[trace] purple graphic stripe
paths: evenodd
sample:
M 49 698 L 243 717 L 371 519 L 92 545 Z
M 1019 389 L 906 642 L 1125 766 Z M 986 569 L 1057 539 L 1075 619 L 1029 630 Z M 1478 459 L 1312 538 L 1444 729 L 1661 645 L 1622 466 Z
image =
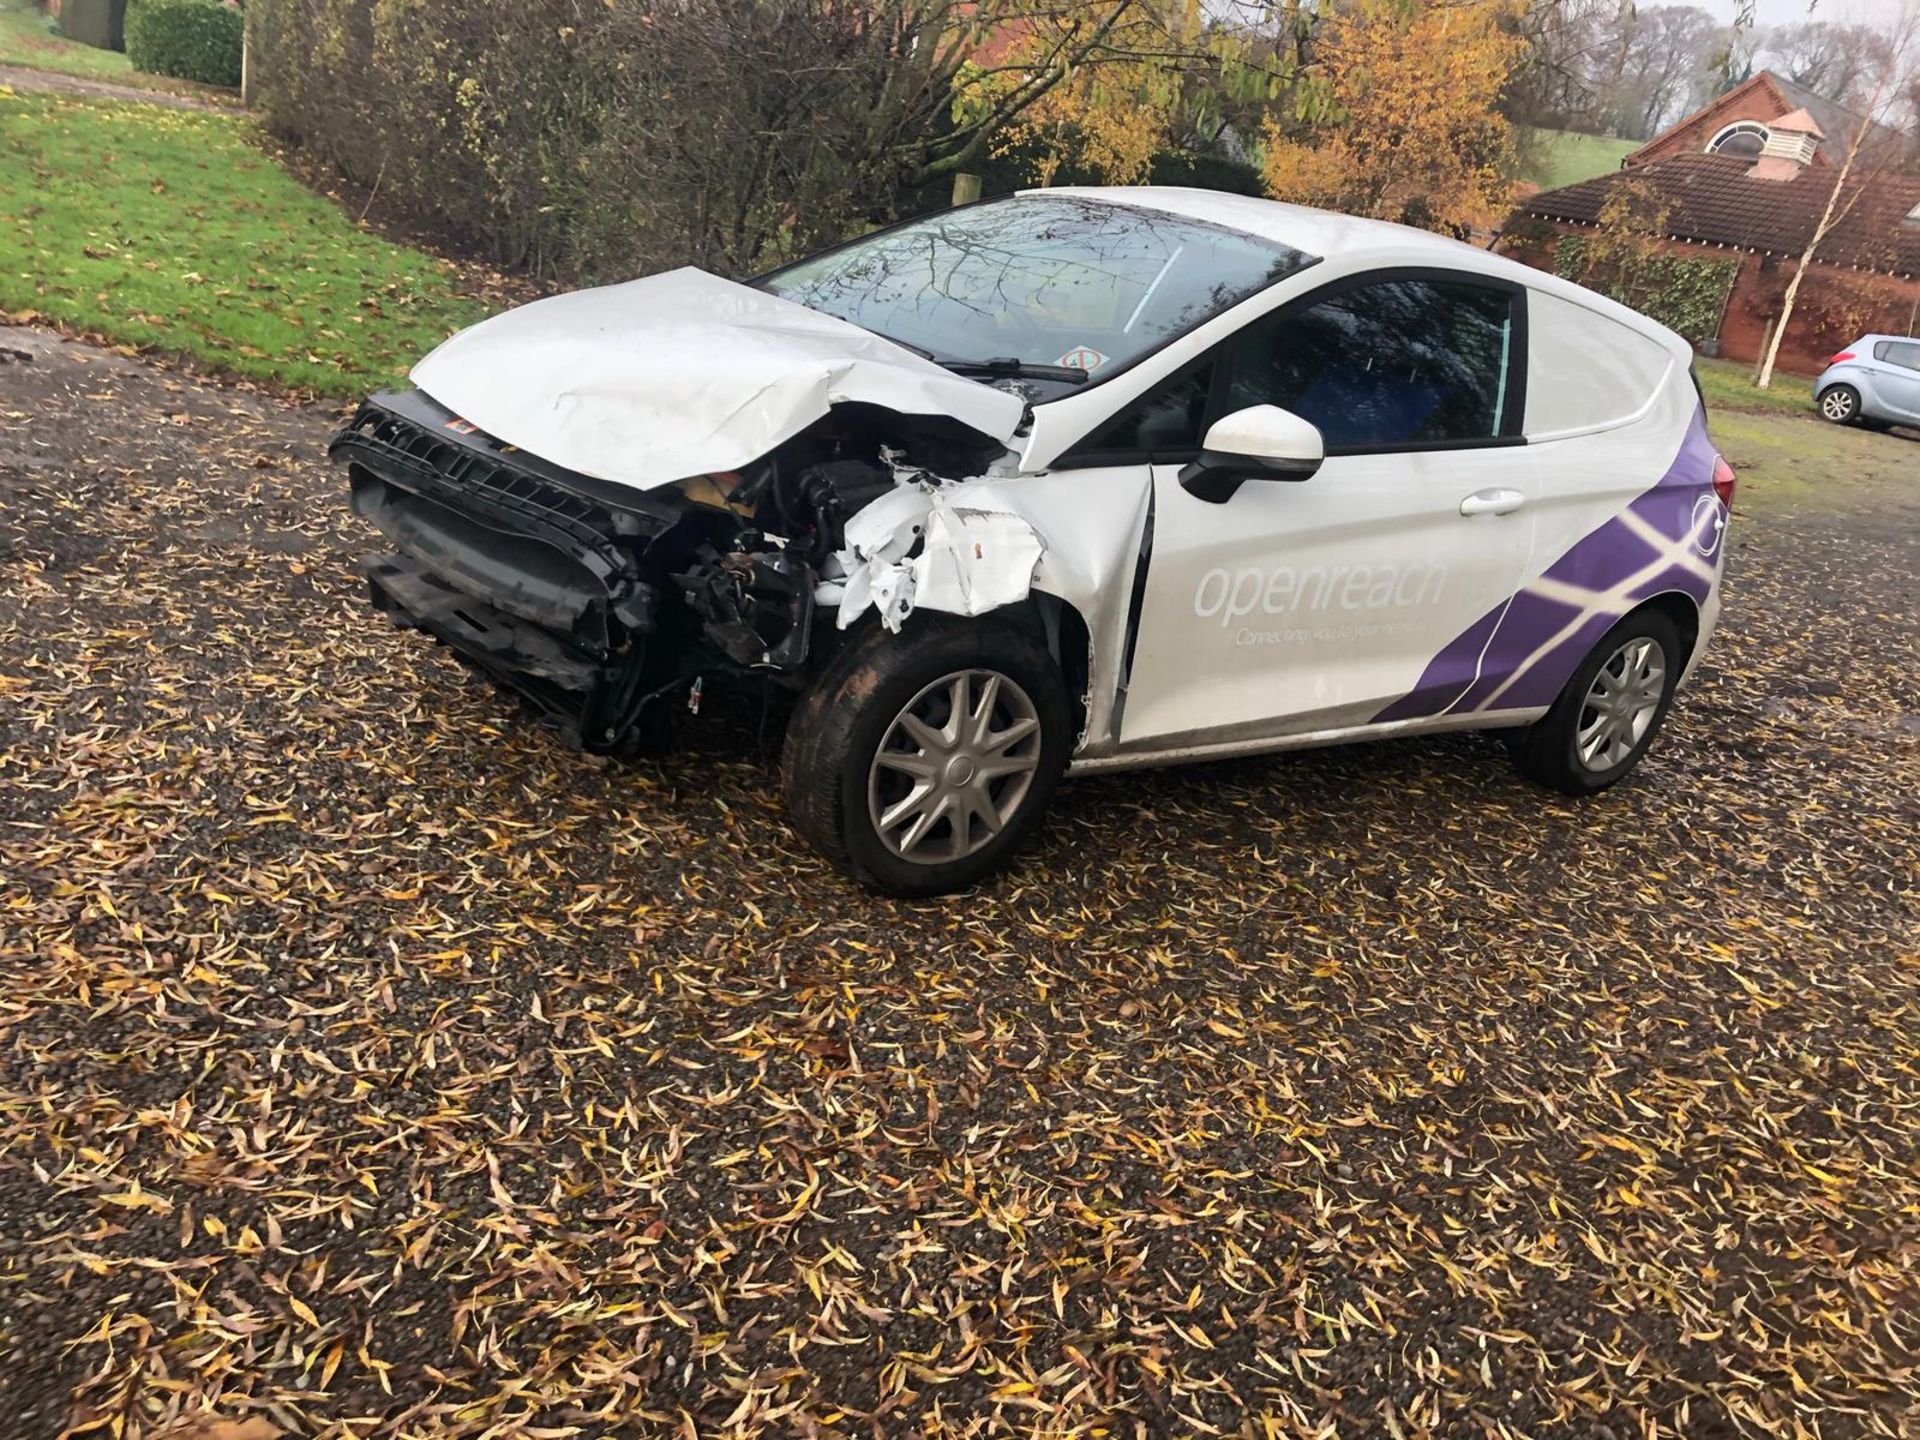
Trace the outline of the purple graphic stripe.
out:
M 1535 582 L 1478 619 L 1431 661 L 1413 690 L 1374 716 L 1375 723 L 1483 709 L 1527 709 L 1549 705 L 1599 638 L 1635 603 L 1656 594 L 1675 590 L 1703 603 L 1713 583 L 1697 569 L 1702 554 L 1689 543 L 1699 522 L 1699 499 L 1710 495 L 1715 454 L 1701 409 L 1696 411 L 1676 458 L 1659 481 L 1617 515 L 1575 543 L 1546 570 L 1541 579 L 1566 593 L 1577 590 L 1601 599 L 1650 566 L 1658 566 L 1621 598 L 1615 597 L 1575 625 L 1583 607 L 1560 595 L 1536 593 Z M 1663 554 L 1673 558 L 1660 567 Z

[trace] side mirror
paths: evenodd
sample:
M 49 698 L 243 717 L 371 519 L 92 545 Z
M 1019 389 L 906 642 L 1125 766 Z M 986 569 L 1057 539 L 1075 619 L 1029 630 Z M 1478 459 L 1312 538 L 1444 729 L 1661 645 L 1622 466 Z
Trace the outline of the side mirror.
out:
M 1200 456 L 1181 470 L 1178 480 L 1190 494 L 1212 503 L 1225 503 L 1246 480 L 1303 481 L 1317 472 L 1324 458 L 1324 443 L 1316 426 L 1289 411 L 1273 405 L 1254 405 L 1221 417 L 1206 431 Z

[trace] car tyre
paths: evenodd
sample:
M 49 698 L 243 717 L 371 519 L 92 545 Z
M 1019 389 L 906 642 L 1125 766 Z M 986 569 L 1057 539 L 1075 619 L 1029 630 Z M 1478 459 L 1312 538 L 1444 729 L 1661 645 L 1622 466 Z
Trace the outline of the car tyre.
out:
M 1860 416 L 1860 396 L 1858 390 L 1848 385 L 1838 384 L 1829 387 L 1822 392 L 1818 400 L 1818 407 L 1822 417 L 1832 423 L 1844 425 L 1856 423 Z
M 1675 624 L 1663 613 L 1648 608 L 1627 616 L 1600 640 L 1567 683 L 1547 714 L 1533 725 L 1513 733 L 1509 743 L 1518 770 L 1537 783 L 1569 795 L 1593 794 L 1618 782 L 1637 765 L 1657 735 L 1671 706 L 1686 657 Z
M 782 788 L 793 824 L 833 865 L 872 889 L 903 898 L 926 897 L 964 890 L 1001 867 L 1038 823 L 1067 764 L 1073 738 L 1073 714 L 1060 669 L 1035 631 L 1010 619 L 974 619 L 924 614 L 912 617 L 897 635 L 874 625 L 849 643 L 799 700 L 789 723 L 782 756 Z M 955 695 L 965 696 L 965 723 L 954 723 Z

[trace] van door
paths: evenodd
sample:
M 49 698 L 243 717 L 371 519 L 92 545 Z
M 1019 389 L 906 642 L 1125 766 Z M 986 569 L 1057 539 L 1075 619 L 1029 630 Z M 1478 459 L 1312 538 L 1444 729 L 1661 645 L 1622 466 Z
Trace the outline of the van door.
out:
M 1214 417 L 1257 404 L 1280 405 L 1318 425 L 1328 452 L 1320 471 L 1305 481 L 1249 481 L 1223 504 L 1198 499 L 1179 484 L 1180 464 L 1155 464 L 1155 525 L 1119 738 L 1123 749 L 1230 743 L 1443 714 L 1481 675 L 1482 651 L 1504 604 L 1528 574 L 1537 477 L 1523 438 L 1526 290 L 1463 271 L 1381 271 L 1337 281 L 1247 326 L 1220 354 L 1208 412 Z

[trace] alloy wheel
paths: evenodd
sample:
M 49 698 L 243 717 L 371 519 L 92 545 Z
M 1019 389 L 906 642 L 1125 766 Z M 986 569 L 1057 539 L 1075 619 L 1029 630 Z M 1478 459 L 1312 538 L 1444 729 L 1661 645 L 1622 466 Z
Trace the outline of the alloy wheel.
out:
M 1584 700 L 1574 746 L 1581 764 L 1590 771 L 1603 772 L 1625 763 L 1645 737 L 1659 710 L 1666 686 L 1666 660 L 1662 648 L 1654 639 L 1642 635 L 1625 641 L 1598 670 Z
M 941 864 L 965 858 L 990 844 L 1012 819 L 1032 788 L 1041 755 L 1040 721 L 1035 703 L 1012 678 L 989 669 L 970 669 L 946 675 L 921 689 L 891 722 L 871 763 L 868 786 L 870 819 L 882 843 L 897 857 L 918 864 Z
M 1836 388 L 1828 391 L 1821 399 L 1820 408 L 1824 417 L 1835 423 L 1843 423 L 1851 418 L 1855 403 L 1851 394 L 1843 388 Z

